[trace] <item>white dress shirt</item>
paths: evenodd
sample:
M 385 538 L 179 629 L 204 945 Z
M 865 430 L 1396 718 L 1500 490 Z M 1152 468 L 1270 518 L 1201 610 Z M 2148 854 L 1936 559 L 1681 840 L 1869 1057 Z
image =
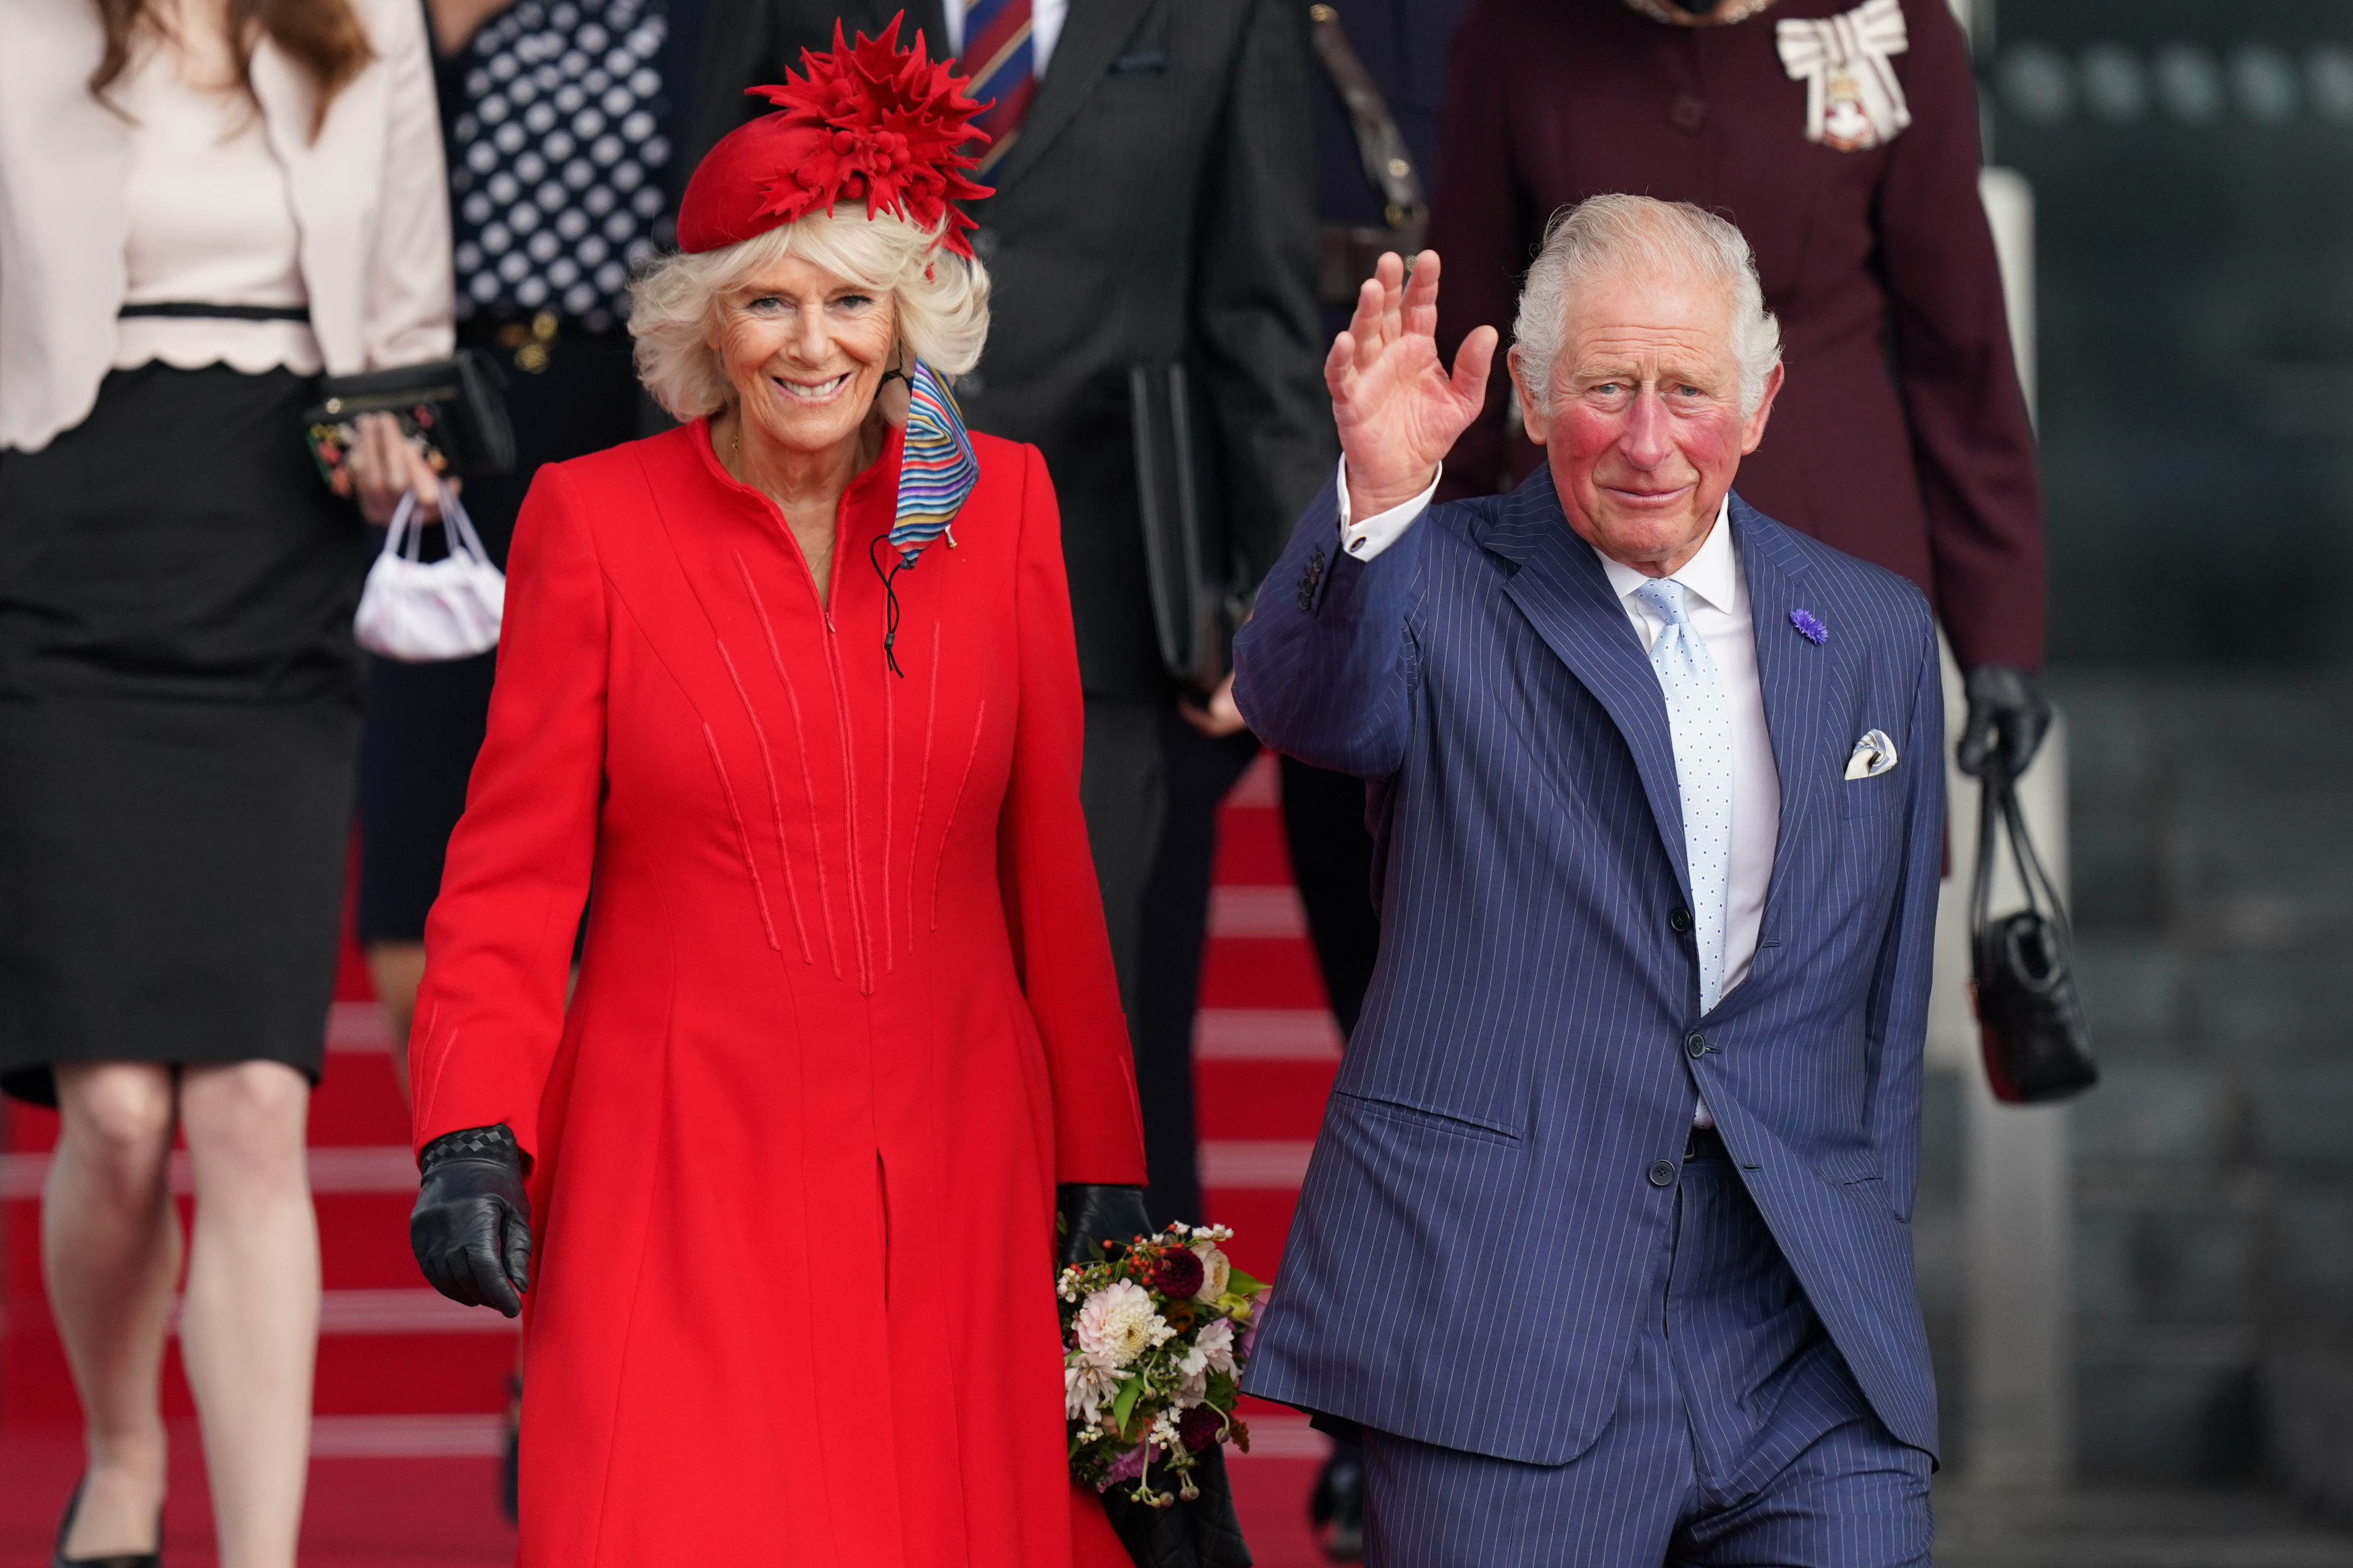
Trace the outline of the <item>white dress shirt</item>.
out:
M 1671 577 L 1685 588 L 1687 613 L 1707 648 L 1723 683 L 1733 747 L 1733 810 L 1727 884 L 1724 991 L 1727 995 L 1751 971 L 1775 858 L 1781 793 L 1762 698 L 1751 605 L 1728 520 L 1728 496 L 1699 552 Z M 1351 519 L 1344 460 L 1338 488 L 1342 545 L 1356 560 L 1371 561 L 1396 541 L 1429 505 L 1438 482 L 1408 503 L 1358 521 Z M 1634 595 L 1650 578 L 1595 552 L 1646 652 L 1663 626 Z
M 1069 0 L 1031 0 L 1030 35 L 1033 53 L 1033 75 L 1042 79 L 1067 16 Z M 965 47 L 966 12 L 970 0 L 945 0 L 944 19 L 951 49 L 960 57 Z M 960 61 L 960 68 L 967 69 L 976 76 L 987 62 Z

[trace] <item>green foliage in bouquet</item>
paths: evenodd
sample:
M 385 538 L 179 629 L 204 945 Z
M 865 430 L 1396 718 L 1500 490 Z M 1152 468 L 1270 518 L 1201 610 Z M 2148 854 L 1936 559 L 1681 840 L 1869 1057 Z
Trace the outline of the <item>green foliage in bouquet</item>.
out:
M 1096 1249 L 1097 1258 L 1065 1268 L 1058 1280 L 1063 1333 L 1070 1465 L 1073 1479 L 1101 1492 L 1131 1482 L 1134 1500 L 1156 1508 L 1198 1496 L 1193 1478 L 1202 1450 L 1228 1440 L 1248 1452 L 1248 1429 L 1234 1413 L 1265 1286 L 1231 1266 L 1220 1246 L 1233 1234 L 1226 1227 L 1171 1226 L 1161 1233 Z

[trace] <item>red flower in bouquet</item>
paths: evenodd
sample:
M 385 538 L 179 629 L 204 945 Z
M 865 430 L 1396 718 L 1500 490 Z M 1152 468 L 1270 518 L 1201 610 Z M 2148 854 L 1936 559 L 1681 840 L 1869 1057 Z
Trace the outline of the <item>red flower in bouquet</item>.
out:
M 1206 1269 L 1201 1258 L 1189 1249 L 1172 1249 L 1162 1253 L 1152 1264 L 1148 1278 L 1149 1287 L 1177 1301 L 1190 1299 L 1199 1292 L 1206 1279 Z
M 1225 1430 L 1225 1417 L 1217 1408 L 1205 1404 L 1185 1411 L 1176 1422 L 1178 1435 L 1187 1451 L 1198 1452 L 1216 1442 Z

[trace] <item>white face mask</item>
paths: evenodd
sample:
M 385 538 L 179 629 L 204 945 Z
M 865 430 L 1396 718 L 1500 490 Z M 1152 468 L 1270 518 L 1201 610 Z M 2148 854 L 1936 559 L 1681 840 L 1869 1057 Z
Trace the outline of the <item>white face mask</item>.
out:
M 368 574 L 353 625 L 358 642 L 370 652 L 406 664 L 448 661 L 476 656 L 497 646 L 502 616 L 505 579 L 489 557 L 456 495 L 444 485 L 438 500 L 450 547 L 447 557 L 428 563 L 418 559 L 423 525 L 414 521 L 418 499 L 413 491 L 404 496 L 393 518 L 382 552 Z

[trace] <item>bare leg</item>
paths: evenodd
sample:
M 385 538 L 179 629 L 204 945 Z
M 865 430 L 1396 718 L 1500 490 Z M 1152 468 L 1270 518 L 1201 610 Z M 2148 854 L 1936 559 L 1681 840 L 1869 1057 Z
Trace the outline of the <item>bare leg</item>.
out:
M 43 1264 L 51 1305 L 85 1415 L 88 1472 L 65 1555 L 89 1557 L 153 1552 L 165 1482 L 166 1439 L 159 1405 L 159 1379 L 183 1243 L 167 1182 L 174 1100 L 171 1068 L 157 1063 L 92 1063 L 58 1066 L 55 1071 L 62 1119 L 43 1194 Z
M 391 1039 L 392 1062 L 396 1081 L 406 1104 L 410 1092 L 408 1075 L 408 1044 L 417 998 L 425 968 L 426 950 L 422 942 L 387 941 L 370 942 L 366 950 L 366 960 L 375 994 L 386 1016 Z
M 293 1568 L 307 1471 L 311 1390 L 321 1291 L 319 1237 L 308 1184 L 304 1152 L 309 1086 L 301 1073 L 278 1062 L 252 1061 L 183 1068 L 180 1111 L 197 1196 L 182 1323 L 182 1352 L 199 1413 L 219 1535 L 221 1568 Z

